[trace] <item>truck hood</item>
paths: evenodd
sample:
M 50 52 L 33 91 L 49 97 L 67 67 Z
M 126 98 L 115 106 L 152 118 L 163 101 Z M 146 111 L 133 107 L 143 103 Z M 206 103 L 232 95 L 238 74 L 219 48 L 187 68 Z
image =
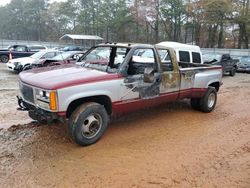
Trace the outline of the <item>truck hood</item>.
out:
M 116 73 L 108 73 L 96 70 L 75 65 L 63 65 L 61 66 L 57 66 L 41 68 L 38 68 L 27 71 L 21 72 L 19 75 L 21 81 L 27 84 L 40 88 L 50 90 L 54 90 L 58 89 L 72 86 L 82 84 L 94 82 L 110 80 L 114 79 L 118 79 L 122 76 Z

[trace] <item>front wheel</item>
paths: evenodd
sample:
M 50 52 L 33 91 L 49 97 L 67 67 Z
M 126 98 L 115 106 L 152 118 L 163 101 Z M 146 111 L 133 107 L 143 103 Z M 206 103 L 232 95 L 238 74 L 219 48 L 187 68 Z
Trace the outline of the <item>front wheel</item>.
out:
M 1 62 L 3 63 L 7 63 L 9 61 L 9 57 L 6 55 L 2 55 L 0 58 Z
M 89 103 L 85 103 L 77 108 L 72 114 L 69 120 L 69 131 L 71 136 L 76 143 L 82 146 L 85 146 L 90 145 L 98 141 L 101 137 L 105 131 L 107 127 L 109 118 L 104 106 L 94 102 L 87 102 Z
M 32 68 L 31 65 L 28 64 L 26 65 L 22 68 L 22 71 L 28 70 Z

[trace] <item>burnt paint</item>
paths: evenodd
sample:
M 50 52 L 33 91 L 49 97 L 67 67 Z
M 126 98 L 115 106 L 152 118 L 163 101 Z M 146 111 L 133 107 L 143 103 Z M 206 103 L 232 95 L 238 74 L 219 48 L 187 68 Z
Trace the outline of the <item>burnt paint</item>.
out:
M 154 80 L 152 83 L 148 83 L 144 82 L 144 78 L 143 80 L 144 75 L 133 75 L 135 76 L 130 76 L 124 79 L 124 83 L 125 83 L 127 88 L 132 89 L 133 92 L 138 92 L 139 94 L 139 98 L 143 99 L 147 99 L 151 98 L 158 97 L 160 93 L 160 82 L 157 81 L 157 77 L 155 76 L 154 75 Z

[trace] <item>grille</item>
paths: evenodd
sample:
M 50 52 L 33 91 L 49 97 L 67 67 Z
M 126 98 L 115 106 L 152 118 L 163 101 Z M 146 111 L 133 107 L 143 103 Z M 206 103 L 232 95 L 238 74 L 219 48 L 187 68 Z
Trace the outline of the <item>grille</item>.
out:
M 29 102 L 34 103 L 34 101 L 33 88 L 29 86 L 25 85 L 21 83 L 20 86 L 21 86 L 20 89 L 24 99 L 25 100 Z

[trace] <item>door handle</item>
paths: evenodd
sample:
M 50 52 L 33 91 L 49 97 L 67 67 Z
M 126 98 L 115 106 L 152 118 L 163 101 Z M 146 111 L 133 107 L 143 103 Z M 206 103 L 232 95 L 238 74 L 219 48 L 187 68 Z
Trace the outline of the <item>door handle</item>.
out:
M 127 86 L 134 85 L 138 82 L 133 82 L 129 83 L 120 83 L 124 86 Z

